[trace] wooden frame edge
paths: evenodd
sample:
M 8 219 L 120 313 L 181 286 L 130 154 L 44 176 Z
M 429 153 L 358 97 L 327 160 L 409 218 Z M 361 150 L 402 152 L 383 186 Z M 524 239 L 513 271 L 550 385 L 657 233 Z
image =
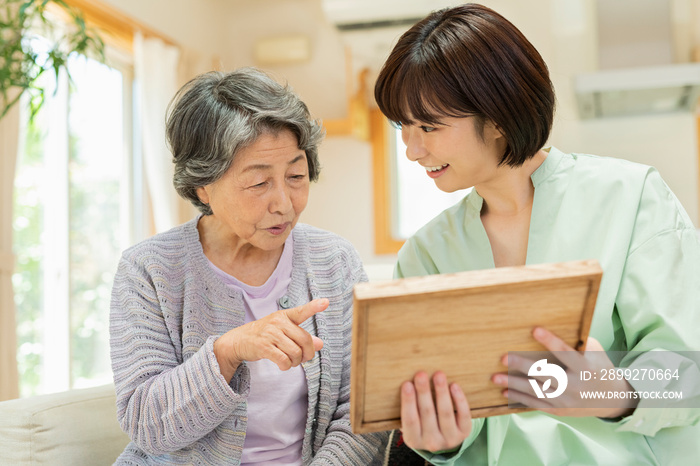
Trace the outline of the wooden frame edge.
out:
M 360 314 L 366 311 L 366 306 L 358 306 L 356 300 L 353 305 L 352 347 L 351 347 L 350 414 L 351 428 L 354 433 L 364 433 L 363 429 L 365 425 L 363 421 L 364 407 L 364 392 L 359 389 L 364 386 L 365 374 L 357 374 L 356 369 L 361 366 L 365 367 L 360 358 L 360 353 L 359 348 L 366 344 L 367 341 L 365 328 L 360 328 Z
M 369 311 L 368 303 L 397 298 L 394 294 L 387 297 L 370 296 L 359 298 L 355 292 L 354 299 L 354 304 L 352 352 L 351 401 L 351 426 L 354 433 L 363 434 L 401 428 L 400 418 L 365 421 L 365 393 L 359 389 L 365 385 L 366 373 L 359 375 L 355 372 L 360 367 L 366 371 L 366 362 L 361 359 L 358 348 L 366 347 L 368 343 L 367 328 L 359 325 L 361 317 L 365 317 Z M 588 290 L 578 326 L 578 338 L 580 343 L 576 349 L 583 353 L 589 335 L 603 272 L 597 260 L 582 260 L 562 263 L 582 269 L 571 276 L 564 276 L 556 278 L 560 282 L 568 282 L 572 280 L 587 280 Z M 507 403 L 502 405 L 484 406 L 472 410 L 472 418 L 479 418 L 531 411 L 535 408 L 524 407 L 510 407 Z M 524 283 L 537 284 L 541 279 L 533 279 Z M 518 285 L 522 283 L 506 281 L 504 285 Z M 495 284 L 487 284 L 482 289 L 492 288 Z M 548 266 L 557 264 L 543 264 L 528 267 Z

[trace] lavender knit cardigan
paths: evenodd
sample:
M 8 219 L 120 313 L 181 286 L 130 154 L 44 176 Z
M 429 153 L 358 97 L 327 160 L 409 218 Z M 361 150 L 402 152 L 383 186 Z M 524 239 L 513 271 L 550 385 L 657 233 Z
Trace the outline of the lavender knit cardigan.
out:
M 201 247 L 197 227 L 198 218 L 134 246 L 124 252 L 115 279 L 112 295 L 110 325 L 111 356 L 117 397 L 117 416 L 122 428 L 132 440 L 115 464 L 239 464 L 245 439 L 250 375 L 246 365 L 242 363 L 229 384 L 225 382 L 213 352 L 213 343 L 218 336 L 244 323 L 244 306 L 240 293 L 230 290 L 212 271 Z M 333 234 L 299 223 L 294 230 L 294 249 L 292 279 L 286 296 L 279 300 L 280 308 L 295 307 L 316 298 L 329 298 L 329 308 L 300 325 L 324 341 L 324 346 L 312 360 L 303 364 L 308 384 L 308 411 L 302 457 L 304 465 L 381 465 L 388 434 L 352 435 L 349 418 L 352 289 L 355 283 L 367 280 L 358 254 L 348 242 Z

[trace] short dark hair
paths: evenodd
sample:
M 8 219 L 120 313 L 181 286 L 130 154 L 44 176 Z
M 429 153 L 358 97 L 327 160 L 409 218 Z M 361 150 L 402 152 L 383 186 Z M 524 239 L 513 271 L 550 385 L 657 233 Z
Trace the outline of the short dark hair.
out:
M 438 123 L 441 117 L 458 117 L 475 116 L 478 134 L 483 137 L 484 124 L 489 121 L 496 125 L 505 136 L 507 147 L 500 163 L 518 167 L 543 147 L 549 137 L 554 117 L 555 95 L 546 64 L 535 48 L 515 26 L 493 10 L 478 4 L 465 4 L 434 12 L 416 24 L 401 36 L 381 70 L 375 86 L 375 98 L 381 111 L 393 122 L 411 124 L 415 121 L 432 124 Z
M 167 113 L 166 130 L 167 141 L 173 156 L 174 168 L 173 183 L 178 194 L 191 202 L 205 215 L 212 215 L 211 208 L 199 200 L 197 188 L 216 182 L 229 168 L 237 152 L 254 143 L 261 134 L 270 132 L 274 134 L 284 130 L 290 130 L 297 139 L 298 147 L 306 153 L 310 181 L 317 181 L 319 174 L 318 146 L 323 138 L 324 132 L 319 122 L 311 118 L 307 106 L 288 86 L 283 86 L 261 71 L 253 68 L 243 68 L 229 73 L 210 72 L 195 77 L 181 88 L 170 103 Z

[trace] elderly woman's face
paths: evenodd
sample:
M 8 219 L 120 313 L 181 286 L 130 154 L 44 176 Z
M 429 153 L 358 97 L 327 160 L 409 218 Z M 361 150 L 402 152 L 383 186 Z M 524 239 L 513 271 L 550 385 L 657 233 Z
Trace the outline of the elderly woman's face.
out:
M 221 178 L 212 184 L 198 188 L 198 195 L 203 202 L 209 204 L 213 212 L 212 218 L 219 228 L 223 228 L 226 233 L 243 240 L 260 249 L 271 250 L 282 246 L 307 204 L 309 185 L 309 171 L 305 152 L 299 149 L 297 139 L 290 130 L 283 130 L 276 134 L 263 133 L 253 144 L 237 153 L 231 166 Z

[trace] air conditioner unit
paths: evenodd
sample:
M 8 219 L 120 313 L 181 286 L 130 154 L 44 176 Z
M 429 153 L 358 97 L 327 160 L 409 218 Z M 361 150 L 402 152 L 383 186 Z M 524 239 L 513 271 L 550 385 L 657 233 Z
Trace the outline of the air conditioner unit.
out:
M 400 26 L 409 26 L 415 23 L 433 11 L 462 3 L 456 0 L 321 0 L 324 12 L 329 21 L 342 31 L 348 31 L 376 29 Z
M 575 76 L 575 88 L 580 116 L 582 119 L 680 111 L 692 111 L 696 108 L 700 94 L 700 63 L 688 63 L 652 67 L 605 70 Z

